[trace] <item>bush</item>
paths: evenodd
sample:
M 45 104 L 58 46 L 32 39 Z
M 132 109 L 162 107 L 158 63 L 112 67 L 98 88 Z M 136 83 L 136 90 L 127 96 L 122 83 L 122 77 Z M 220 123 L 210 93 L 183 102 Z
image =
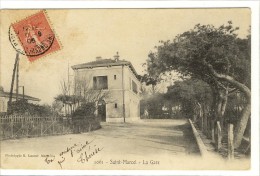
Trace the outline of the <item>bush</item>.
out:
M 72 117 L 73 126 L 74 126 L 73 132 L 76 133 L 84 132 L 94 130 L 101 128 L 99 120 L 96 118 L 94 113 L 96 109 L 95 103 L 83 103 L 73 112 Z
M 11 114 L 22 115 L 40 116 L 44 116 L 44 117 L 48 116 L 52 116 L 53 115 L 51 107 L 48 105 L 39 105 L 31 103 L 29 103 L 25 100 L 20 100 L 12 102 L 11 107 Z
M 89 119 L 90 118 L 94 118 L 95 116 L 94 111 L 95 113 L 96 108 L 94 103 L 85 103 L 81 104 L 74 112 L 73 111 L 72 118 L 85 118 Z

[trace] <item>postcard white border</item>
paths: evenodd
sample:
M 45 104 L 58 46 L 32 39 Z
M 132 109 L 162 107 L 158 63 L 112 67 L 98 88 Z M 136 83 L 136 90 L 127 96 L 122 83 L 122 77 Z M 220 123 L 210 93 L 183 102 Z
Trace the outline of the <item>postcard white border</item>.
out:
M 259 1 L 73 1 L 67 0 L 59 1 L 61 0 L 50 1 L 8 0 L 0 0 L 0 9 L 41 9 L 70 8 L 78 9 L 79 8 L 219 8 L 246 7 L 251 8 L 252 14 L 251 18 L 252 40 L 252 80 L 251 78 L 252 86 L 252 117 L 254 121 L 252 124 L 253 137 L 252 144 L 251 170 L 245 171 L 239 171 L 199 170 L 191 170 L 187 171 L 179 170 L 0 170 L 1 175 L 223 175 L 238 176 L 242 175 L 259 176 L 259 110 Z

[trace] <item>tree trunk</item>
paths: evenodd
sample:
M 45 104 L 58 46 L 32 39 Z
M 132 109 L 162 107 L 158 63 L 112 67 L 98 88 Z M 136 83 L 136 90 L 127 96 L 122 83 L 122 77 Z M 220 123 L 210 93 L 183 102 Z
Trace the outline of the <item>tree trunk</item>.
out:
M 219 114 L 220 112 L 220 120 L 219 118 L 220 122 L 221 128 L 224 129 L 224 116 L 225 112 L 228 99 L 228 86 L 226 91 L 225 89 L 224 91 L 220 93 L 221 105 L 220 110 Z
M 203 107 L 203 111 L 204 125 L 204 132 L 205 130 L 207 137 L 209 133 L 208 132 L 208 116 L 207 105 L 204 103 L 202 107 Z
M 217 116 L 216 112 L 217 108 L 216 109 L 217 105 L 217 93 L 215 87 L 213 87 L 211 86 L 212 93 L 213 99 L 211 107 L 211 119 L 215 122 L 217 118 Z
M 223 102 L 223 98 L 220 92 L 218 94 L 217 102 L 216 113 L 217 121 L 221 122 L 220 123 L 221 128 L 223 129 L 223 116 L 222 112 Z
M 235 148 L 238 148 L 241 143 L 246 127 L 248 120 L 251 114 L 251 90 L 244 84 L 243 84 L 236 80 L 232 77 L 228 75 L 220 74 L 215 71 L 212 66 L 205 61 L 205 63 L 208 67 L 211 73 L 217 78 L 221 80 L 225 81 L 229 83 L 240 90 L 245 95 L 247 102 L 247 103 L 244 108 L 238 122 L 235 127 L 235 134 L 234 138 Z
M 69 104 L 70 110 L 70 115 L 72 115 L 72 104 Z
M 250 100 L 246 105 L 242 111 L 242 113 L 240 118 L 237 124 L 236 125 L 235 129 L 234 132 L 235 130 L 234 141 L 234 147 L 237 148 L 239 147 L 242 141 L 243 137 L 248 121 L 249 118 L 251 114 L 251 105 Z
M 222 102 L 221 113 L 223 117 L 225 112 L 228 99 L 228 90 L 226 90 L 225 93 L 222 98 Z
M 67 110 L 66 105 L 67 104 L 63 103 L 64 107 L 65 116 L 67 116 Z
M 198 107 L 198 112 L 199 118 L 198 118 L 200 123 L 200 127 L 202 131 L 204 131 L 203 126 L 203 119 L 204 121 L 203 117 L 203 113 L 201 104 L 198 102 L 197 101 Z

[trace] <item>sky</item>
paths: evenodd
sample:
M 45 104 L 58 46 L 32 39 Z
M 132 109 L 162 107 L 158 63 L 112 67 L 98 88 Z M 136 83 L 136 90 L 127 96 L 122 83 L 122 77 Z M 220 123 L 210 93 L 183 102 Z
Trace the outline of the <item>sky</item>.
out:
M 97 56 L 104 58 L 112 58 L 118 51 L 121 59 L 130 60 L 139 74 L 143 74 L 142 64 L 145 63 L 149 52 L 154 51 L 154 46 L 159 45 L 159 40 L 172 40 L 176 35 L 191 29 L 197 24 L 211 24 L 217 27 L 223 24 L 227 24 L 227 21 L 231 20 L 235 26 L 240 28 L 238 35 L 242 38 L 246 38 L 250 24 L 250 9 L 246 8 L 239 8 L 235 9 L 87 9 L 75 10 L 71 9 L 67 10 L 47 10 L 48 17 L 63 49 L 41 58 L 32 63 L 24 56 L 20 54 L 20 73 L 19 86 L 25 86 L 25 94 L 36 97 L 41 99 L 41 104 L 51 104 L 55 96 L 61 93 L 60 86 L 60 80 L 67 79 L 68 71 L 68 66 L 94 61 Z M 1 10 L 1 22 L 0 69 L 0 83 L 4 88 L 5 91 L 9 91 L 11 83 L 12 73 L 16 52 L 9 42 L 8 31 L 10 24 L 23 19 L 37 12 L 34 10 Z M 69 69 L 70 75 L 73 75 L 73 70 Z

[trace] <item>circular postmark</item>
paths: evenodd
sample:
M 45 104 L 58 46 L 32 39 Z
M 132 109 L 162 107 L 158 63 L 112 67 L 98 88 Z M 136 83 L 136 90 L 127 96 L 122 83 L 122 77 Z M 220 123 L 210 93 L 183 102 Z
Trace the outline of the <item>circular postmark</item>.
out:
M 41 28 L 37 26 L 29 24 L 21 25 L 21 23 L 18 27 L 14 28 L 13 25 L 10 25 L 9 30 L 9 40 L 14 49 L 21 54 L 24 55 L 31 57 L 42 55 L 50 49 L 54 41 L 55 37 L 54 33 L 50 30 L 45 30 L 45 28 Z

